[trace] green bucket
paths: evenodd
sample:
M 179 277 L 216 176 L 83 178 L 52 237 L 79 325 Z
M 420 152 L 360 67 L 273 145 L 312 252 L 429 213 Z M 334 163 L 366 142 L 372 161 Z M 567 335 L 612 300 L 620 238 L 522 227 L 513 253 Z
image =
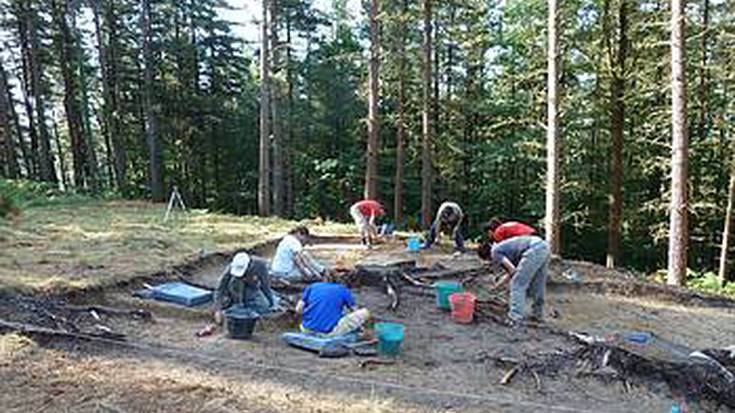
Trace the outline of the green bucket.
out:
M 438 282 L 434 285 L 436 289 L 436 303 L 438 308 L 446 310 L 450 310 L 451 308 L 449 300 L 449 297 L 451 294 L 463 292 L 463 288 L 461 284 L 457 282 Z

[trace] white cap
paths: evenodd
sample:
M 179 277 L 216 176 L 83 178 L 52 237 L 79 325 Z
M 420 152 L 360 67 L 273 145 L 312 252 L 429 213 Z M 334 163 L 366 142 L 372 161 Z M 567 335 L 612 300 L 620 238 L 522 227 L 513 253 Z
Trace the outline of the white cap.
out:
M 230 272 L 233 276 L 238 277 L 242 277 L 245 273 L 249 266 L 251 259 L 248 253 L 244 252 L 240 252 L 235 255 L 231 263 L 230 268 Z

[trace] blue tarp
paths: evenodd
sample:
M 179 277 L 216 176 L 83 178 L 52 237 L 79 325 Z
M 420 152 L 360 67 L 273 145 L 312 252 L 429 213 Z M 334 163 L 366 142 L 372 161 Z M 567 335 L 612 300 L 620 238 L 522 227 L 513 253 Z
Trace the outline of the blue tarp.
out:
M 318 352 L 326 347 L 341 344 L 349 344 L 357 342 L 358 337 L 358 333 L 352 333 L 335 337 L 322 337 L 312 334 L 296 332 L 288 332 L 281 335 L 283 341 L 292 346 L 313 351 Z
M 152 287 L 152 295 L 154 299 L 175 303 L 191 307 L 206 303 L 212 300 L 213 294 L 211 291 L 196 287 L 190 285 L 182 282 L 171 282 Z

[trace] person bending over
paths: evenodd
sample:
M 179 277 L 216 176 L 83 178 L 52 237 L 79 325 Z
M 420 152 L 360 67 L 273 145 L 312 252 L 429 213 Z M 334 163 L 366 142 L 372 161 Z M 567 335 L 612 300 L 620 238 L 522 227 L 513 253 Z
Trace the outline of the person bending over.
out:
M 517 221 L 512 221 L 502 222 L 499 218 L 494 218 L 483 225 L 483 230 L 485 233 L 488 241 L 492 243 L 501 242 L 512 237 L 528 235 L 536 235 L 536 231 L 533 227 Z
M 324 282 L 310 284 L 303 292 L 301 300 L 297 303 L 296 312 L 301 315 L 301 331 L 330 337 L 344 335 L 359 330 L 371 316 L 367 308 L 356 309 L 356 304 L 352 294 L 348 288 L 341 284 Z
M 493 244 L 509 239 L 516 236 L 532 235 L 536 235 L 536 230 L 532 227 L 520 222 L 514 221 L 510 221 L 503 223 L 499 218 L 494 218 L 483 225 L 482 229 L 486 237 L 481 243 L 478 248 L 478 254 L 481 259 L 489 261 Z
M 514 237 L 493 245 L 491 253 L 492 264 L 501 266 L 507 273 L 490 289 L 494 291 L 505 288 L 510 284 L 510 296 L 508 320 L 511 325 L 522 322 L 526 319 L 526 298 L 530 297 L 532 301 L 532 307 L 531 318 L 540 322 L 544 321 L 544 312 L 545 292 L 549 274 L 548 270 L 550 251 L 547 242 L 540 237 L 531 235 Z
M 287 281 L 309 281 L 320 280 L 327 273 L 327 269 L 304 250 L 304 244 L 308 243 L 310 235 L 308 229 L 304 226 L 298 226 L 290 231 L 278 244 L 274 257 L 271 264 L 271 271 L 273 276 Z
M 385 215 L 385 211 L 382 205 L 376 201 L 367 199 L 357 202 L 351 206 L 349 212 L 357 227 L 361 237 L 362 244 L 370 247 L 376 240 L 378 236 L 375 224 L 376 217 L 377 218 Z
M 461 231 L 461 227 L 463 219 L 463 212 L 460 206 L 454 202 L 443 202 L 437 211 L 437 215 L 432 225 L 427 239 L 422 248 L 430 248 L 438 239 L 442 230 L 450 232 L 454 241 L 455 251 L 464 251 L 464 240 Z
M 267 261 L 263 258 L 252 256 L 246 252 L 238 252 L 227 266 L 220 277 L 214 296 L 215 318 L 218 323 L 222 321 L 222 312 L 228 308 L 236 305 L 250 308 L 259 313 L 273 312 L 279 309 L 276 299 L 270 287 L 270 278 Z

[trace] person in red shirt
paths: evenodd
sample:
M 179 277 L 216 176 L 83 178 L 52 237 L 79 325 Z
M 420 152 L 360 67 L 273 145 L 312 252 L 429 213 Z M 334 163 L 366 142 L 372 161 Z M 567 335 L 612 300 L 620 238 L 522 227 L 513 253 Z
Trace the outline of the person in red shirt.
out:
M 377 237 L 377 229 L 375 225 L 375 219 L 385 215 L 385 211 L 382 205 L 378 202 L 374 200 L 366 199 L 353 204 L 350 208 L 350 214 L 358 228 L 362 241 L 363 245 L 370 247 Z
M 493 244 L 498 243 L 518 236 L 537 235 L 536 230 L 532 227 L 520 222 L 514 221 L 502 222 L 499 218 L 494 218 L 483 225 L 483 230 L 486 234 L 487 239 L 483 241 L 478 250 L 478 255 L 485 260 L 490 260 L 490 254 Z
M 487 240 L 491 242 L 498 243 L 511 238 L 518 236 L 536 235 L 536 230 L 532 227 L 523 223 L 515 221 L 502 222 L 500 219 L 494 218 L 484 225 L 483 228 L 487 236 Z

